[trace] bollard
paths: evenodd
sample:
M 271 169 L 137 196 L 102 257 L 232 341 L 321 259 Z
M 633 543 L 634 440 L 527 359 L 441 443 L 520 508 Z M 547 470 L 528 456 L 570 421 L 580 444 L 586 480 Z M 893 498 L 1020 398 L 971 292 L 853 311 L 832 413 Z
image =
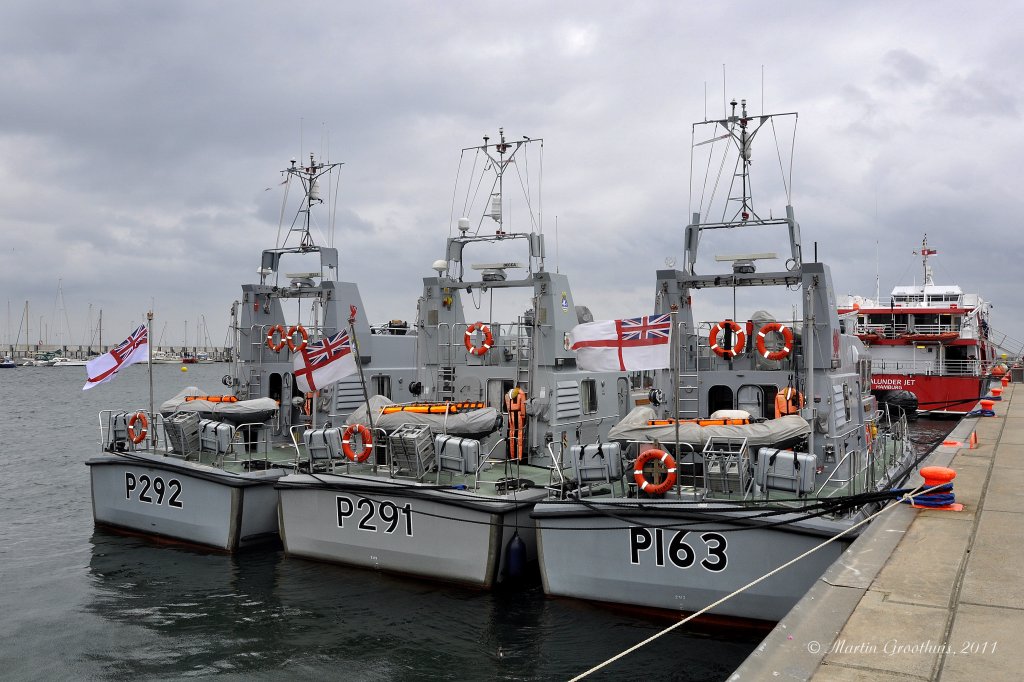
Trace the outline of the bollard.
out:
M 955 497 L 952 490 L 952 481 L 956 476 L 956 472 L 951 468 L 936 466 L 929 466 L 919 470 L 920 475 L 924 478 L 924 489 L 932 488 L 949 484 L 949 490 L 938 491 L 916 496 L 910 505 L 916 508 L 957 511 L 963 510 L 963 505 L 955 502 Z

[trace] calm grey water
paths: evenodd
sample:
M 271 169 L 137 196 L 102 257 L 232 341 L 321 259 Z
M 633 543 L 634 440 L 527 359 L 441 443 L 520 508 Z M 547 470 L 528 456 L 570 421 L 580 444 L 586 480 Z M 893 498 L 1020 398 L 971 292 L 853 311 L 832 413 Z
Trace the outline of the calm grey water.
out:
M 0 372 L 0 678 L 7 680 L 122 679 L 171 679 L 223 676 L 239 679 L 448 680 L 565 680 L 650 636 L 669 624 L 576 601 L 546 599 L 538 584 L 516 591 L 486 593 L 285 557 L 281 551 L 260 551 L 234 556 L 188 550 L 95 530 L 92 523 L 88 469 L 83 462 L 98 449 L 98 412 L 107 408 L 130 409 L 148 406 L 147 366 L 136 364 L 109 383 L 83 393 L 84 368 L 19 368 Z M 724 680 L 758 643 L 749 633 L 702 632 L 672 633 L 590 678 L 597 680 Z M 227 365 L 193 365 L 184 373 L 177 364 L 154 366 L 157 404 L 189 384 L 217 393 Z

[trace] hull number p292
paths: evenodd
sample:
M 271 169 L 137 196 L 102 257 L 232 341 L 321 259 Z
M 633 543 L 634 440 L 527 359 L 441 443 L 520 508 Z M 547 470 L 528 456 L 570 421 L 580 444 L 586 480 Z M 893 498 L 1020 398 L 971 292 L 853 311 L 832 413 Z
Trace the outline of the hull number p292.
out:
M 165 504 L 170 507 L 179 508 L 183 507 L 182 501 L 179 499 L 182 488 L 180 481 L 172 478 L 165 482 L 161 476 L 137 475 L 131 472 L 125 472 L 125 487 L 126 499 L 131 500 L 134 494 L 137 500 L 144 503 L 161 505 Z

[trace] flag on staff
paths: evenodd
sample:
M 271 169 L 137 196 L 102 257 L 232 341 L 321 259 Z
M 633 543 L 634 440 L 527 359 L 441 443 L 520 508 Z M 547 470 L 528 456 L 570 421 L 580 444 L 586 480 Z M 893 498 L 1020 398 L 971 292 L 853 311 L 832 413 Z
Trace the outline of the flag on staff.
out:
M 598 321 L 576 325 L 569 334 L 570 349 L 577 352 L 577 364 L 580 369 L 594 371 L 628 371 L 669 368 L 670 364 L 670 346 L 671 314 L 664 314 L 625 319 Z
M 107 353 L 87 362 L 86 369 L 88 379 L 82 390 L 87 390 L 113 378 L 120 369 L 129 365 L 149 359 L 148 333 L 145 325 L 140 325 L 127 339 Z
M 334 382 L 357 371 L 357 368 L 351 342 L 347 331 L 341 331 L 334 335 L 310 344 L 299 353 L 295 354 L 293 364 L 293 372 L 297 388 L 304 392 L 314 391 L 321 387 Z

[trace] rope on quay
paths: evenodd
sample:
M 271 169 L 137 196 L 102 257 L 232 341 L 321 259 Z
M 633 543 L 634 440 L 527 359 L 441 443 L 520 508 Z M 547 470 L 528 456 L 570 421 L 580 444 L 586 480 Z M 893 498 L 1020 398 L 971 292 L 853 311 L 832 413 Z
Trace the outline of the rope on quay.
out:
M 825 541 L 783 564 L 766 574 L 752 581 L 685 618 L 658 632 L 628 649 L 597 665 L 573 678 L 568 682 L 576 682 L 581 680 L 641 648 L 675 629 L 725 602 L 735 596 L 760 583 L 784 569 L 815 552 L 885 512 L 899 507 L 898 502 L 906 501 L 933 492 L 943 485 L 922 489 L 922 485 L 904 495 L 901 499 L 886 506 Z

